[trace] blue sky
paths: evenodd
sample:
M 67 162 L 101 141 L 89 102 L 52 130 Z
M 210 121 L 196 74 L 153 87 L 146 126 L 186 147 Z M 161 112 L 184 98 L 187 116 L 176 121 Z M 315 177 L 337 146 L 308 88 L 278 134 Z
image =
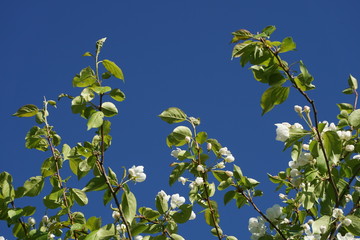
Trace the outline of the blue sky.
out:
M 0 55 L 2 94 L 0 94 L 2 135 L 0 142 L 2 152 L 0 170 L 10 172 L 14 177 L 14 185 L 19 186 L 31 176 L 40 175 L 39 169 L 42 162 L 50 154 L 24 149 L 24 135 L 34 124 L 34 120 L 17 118 L 10 116 L 21 106 L 27 104 L 41 105 L 44 95 L 48 99 L 56 99 L 59 93 L 79 94 L 79 90 L 71 87 L 71 78 L 83 68 L 92 64 L 91 59 L 80 56 L 87 51 L 93 51 L 96 40 L 108 37 L 102 52 L 102 57 L 115 61 L 124 71 L 126 83 L 114 79 L 112 86 L 122 88 L 128 99 L 118 105 L 119 113 L 112 125 L 113 146 L 107 154 L 107 164 L 120 173 L 122 166 L 143 165 L 148 176 L 146 181 L 131 187 L 139 199 L 139 205 L 154 206 L 154 198 L 157 192 L 163 189 L 170 194 L 179 192 L 185 196 L 188 189 L 180 184 L 168 187 L 167 180 L 172 168 L 168 166 L 173 160 L 164 140 L 174 127 L 160 120 L 157 115 L 170 106 L 181 107 L 188 115 L 202 118 L 201 131 L 207 131 L 210 137 L 217 139 L 231 150 L 244 174 L 261 182 L 260 189 L 265 190 L 265 197 L 257 203 L 264 210 L 279 201 L 274 192 L 275 187 L 267 180 L 266 173 L 275 173 L 286 168 L 290 158 L 288 152 L 282 152 L 282 143 L 275 141 L 275 123 L 286 121 L 303 123 L 293 111 L 294 104 L 303 105 L 307 103 L 293 89 L 287 102 L 262 117 L 259 101 L 265 87 L 255 81 L 247 67 L 241 68 L 237 60 L 231 61 L 231 32 L 243 28 L 256 32 L 268 25 L 274 25 L 278 28 L 271 38 L 279 41 L 288 36 L 292 36 L 297 44 L 297 51 L 284 54 L 285 60 L 291 63 L 302 59 L 315 79 L 316 90 L 310 93 L 319 108 L 319 120 L 336 121 L 337 108 L 335 104 L 341 102 L 353 102 L 352 98 L 341 94 L 341 90 L 347 87 L 347 78 L 350 73 L 360 79 L 358 41 L 360 37 L 359 22 L 360 3 L 356 0 L 340 1 L 306 1 L 291 2 L 282 0 L 271 3 L 264 1 L 167 0 L 145 1 L 77 1 L 4 1 L 0 3 L 1 47 Z M 84 120 L 70 113 L 70 101 L 62 99 L 56 109 L 51 111 L 49 120 L 63 139 L 63 143 L 71 145 L 91 139 L 91 132 L 86 132 L 86 124 Z M 248 218 L 258 214 L 248 207 L 234 210 L 234 203 L 223 208 L 221 201 L 223 192 L 219 192 L 221 225 L 226 233 L 244 239 L 249 236 L 247 225 Z M 180 233 L 187 239 L 210 239 L 209 227 L 204 224 L 200 213 L 196 222 L 180 227 Z M 102 201 L 98 198 L 89 203 L 85 216 L 102 216 L 105 222 L 111 221 L 111 209 L 99 207 Z M 5 223 L 0 223 L 0 234 L 12 240 L 10 232 Z M 18 206 L 25 206 L 26 201 L 34 201 L 34 205 L 41 203 L 41 198 L 19 200 Z M 35 215 L 39 219 L 45 212 L 40 207 Z

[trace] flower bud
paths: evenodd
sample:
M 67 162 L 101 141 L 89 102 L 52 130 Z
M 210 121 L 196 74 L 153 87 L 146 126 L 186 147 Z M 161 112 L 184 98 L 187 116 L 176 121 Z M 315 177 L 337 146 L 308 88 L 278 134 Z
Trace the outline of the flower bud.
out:
M 28 223 L 30 226 L 34 226 L 36 224 L 36 220 L 32 217 L 29 217 L 28 219 Z
M 352 221 L 351 219 L 347 218 L 346 218 L 341 222 L 346 226 L 347 226 L 351 225 Z
M 302 107 L 298 105 L 295 105 L 294 108 L 295 112 L 299 113 L 300 115 L 302 111 Z
M 225 167 L 225 166 L 224 162 L 220 162 L 215 166 L 220 169 L 226 168 Z
M 309 113 L 310 111 L 310 107 L 308 106 L 304 106 L 303 110 L 304 108 L 304 112 Z
M 210 151 L 212 149 L 212 145 L 209 141 L 207 144 L 207 151 Z
M 302 147 L 305 151 L 309 151 L 309 144 L 303 144 Z
M 198 185 L 198 186 L 203 185 L 204 181 L 202 177 L 197 177 L 195 180 L 195 184 Z
M 48 223 L 49 219 L 50 218 L 46 215 L 45 214 L 42 218 L 42 222 L 44 223 Z
M 186 185 L 185 184 L 187 180 L 187 179 L 183 177 L 179 177 L 178 180 L 178 181 L 182 183 L 182 185 Z
M 193 212 L 192 210 L 191 215 L 189 219 L 190 220 L 194 220 L 196 217 L 196 215 L 194 211 Z
M 233 156 L 234 155 L 228 155 L 224 160 L 226 161 L 224 162 L 230 163 L 236 160 L 235 159 Z
M 120 217 L 120 213 L 118 211 L 114 211 L 113 210 L 112 217 L 114 220 L 118 220 Z
M 198 165 L 196 169 L 197 169 L 198 172 L 200 172 L 204 173 L 205 171 L 204 167 L 202 165 Z
M 346 144 L 345 149 L 347 152 L 351 152 L 354 151 L 355 148 L 354 145 L 347 145 Z
M 286 199 L 288 197 L 284 194 L 280 193 L 279 196 L 280 199 Z
M 345 197 L 345 201 L 348 202 L 352 201 L 353 199 L 351 194 L 346 194 Z
M 233 176 L 233 172 L 231 171 L 225 171 L 225 172 L 228 177 L 232 177 Z
M 191 139 L 188 135 L 187 137 L 186 135 L 185 140 L 187 143 L 190 143 Z

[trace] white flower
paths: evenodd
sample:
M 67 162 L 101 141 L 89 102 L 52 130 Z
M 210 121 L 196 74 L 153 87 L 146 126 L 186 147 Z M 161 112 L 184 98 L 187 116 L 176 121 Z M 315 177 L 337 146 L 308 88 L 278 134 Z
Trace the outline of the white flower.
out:
M 142 240 L 144 238 L 140 235 L 138 235 L 133 239 L 138 240 Z
M 345 148 L 346 151 L 350 152 L 354 151 L 355 147 L 354 145 L 346 145 Z
M 338 208 L 337 208 L 333 209 L 332 217 L 333 216 L 335 218 L 339 218 L 339 217 L 343 216 L 343 210 Z
M 307 223 L 307 224 L 311 225 L 315 222 L 314 221 L 313 219 L 309 219 Z
M 298 176 L 302 174 L 301 173 L 298 169 L 292 169 L 290 172 L 290 176 L 293 178 Z
M 267 209 L 266 212 L 267 217 L 272 221 L 276 221 L 280 219 L 281 218 L 283 214 L 282 211 L 282 206 L 281 208 L 278 204 L 274 204 L 276 205 L 273 205 L 273 207 Z
M 118 220 L 120 217 L 120 213 L 118 211 L 114 211 L 113 210 L 112 217 L 114 220 Z
M 288 123 L 279 123 L 274 125 L 277 126 L 276 133 L 276 140 L 284 142 L 290 137 L 290 134 L 289 129 L 291 125 Z
M 191 139 L 188 135 L 187 137 L 186 135 L 185 140 L 187 143 L 190 143 Z
M 189 188 L 192 189 L 195 187 L 195 182 L 191 182 L 189 185 Z
M 197 177 L 194 182 L 195 182 L 195 184 L 199 186 L 203 185 L 204 181 L 202 177 Z
M 352 201 L 353 199 L 351 194 L 346 194 L 345 197 L 345 201 L 348 202 Z
M 193 212 L 192 210 L 191 215 L 189 219 L 190 220 L 194 220 L 196 217 L 196 215 L 194 211 Z
M 233 172 L 231 171 L 225 171 L 225 172 L 228 177 L 232 177 L 233 176 Z
M 183 177 L 179 177 L 178 180 L 178 181 L 182 183 L 182 185 L 186 185 L 185 184 L 187 180 L 187 179 Z
M 234 155 L 229 154 L 231 155 L 226 156 L 225 160 L 224 158 L 225 162 L 230 163 L 234 161 L 236 159 L 232 156 Z
M 352 137 L 352 133 L 349 131 L 337 131 L 337 133 L 339 137 L 341 140 L 345 140 L 347 141 L 351 139 Z
M 308 106 L 304 106 L 303 110 L 304 108 L 304 112 L 309 113 L 310 111 L 310 107 Z
M 297 160 L 297 162 L 299 166 L 303 166 L 309 163 L 313 160 L 313 158 L 311 154 L 306 152 L 302 152 L 299 156 Z
M 202 165 L 198 165 L 196 169 L 197 169 L 198 172 L 200 172 L 204 173 L 205 171 L 204 167 Z
M 171 156 L 176 157 L 174 158 L 178 158 L 179 154 L 181 153 L 182 154 L 186 152 L 186 151 L 179 148 L 176 148 L 176 150 L 174 150 L 171 152 Z
M 248 229 L 252 234 L 251 239 L 256 240 L 265 235 L 266 231 L 266 227 L 263 219 L 261 218 L 255 218 L 253 217 L 249 219 Z
M 181 196 L 178 194 L 173 194 L 171 197 L 171 199 L 170 204 L 173 209 L 177 207 L 179 207 L 185 202 L 185 198 Z
M 226 168 L 225 167 L 225 163 L 224 162 L 220 162 L 215 166 L 220 169 Z M 359 154 L 359 156 L 360 156 L 360 155 Z
M 294 125 L 292 125 L 292 128 L 299 129 L 303 129 L 303 126 L 299 123 L 294 123 Z
M 341 233 L 339 233 L 336 235 L 338 240 L 351 240 L 356 239 L 358 239 L 353 237 L 355 236 L 350 233 L 346 233 L 343 237 L 341 234 Z
M 54 239 L 55 237 L 55 235 L 54 234 L 50 234 L 49 237 L 50 239 Z
M 358 154 L 359 155 L 355 155 L 351 158 L 355 159 L 360 160 L 360 155 Z
M 309 150 L 309 144 L 302 144 L 302 148 L 307 151 Z
M 302 107 L 298 105 L 295 105 L 294 108 L 295 112 L 299 113 L 300 115 L 302 111 Z
M 295 169 L 299 167 L 297 161 L 289 161 L 289 163 L 288 164 L 291 169 Z
M 0 236 L 0 240 L 7 240 L 2 236 Z
M 212 149 L 212 145 L 209 141 L 207 144 L 207 151 L 210 151 Z
M 345 218 L 342 222 L 345 226 L 349 226 L 352 222 L 352 220 L 348 218 Z
M 231 155 L 231 153 L 228 149 L 227 147 L 224 147 L 220 149 L 219 152 L 220 154 L 224 156 Z
M 280 200 L 281 199 L 286 199 L 287 197 L 285 194 L 281 193 L 279 195 Z
M 159 197 L 164 199 L 168 202 L 170 198 L 170 195 L 167 195 L 162 189 L 159 193 L 158 191 L 157 197 L 158 195 Z
M 133 180 L 137 182 L 141 182 L 145 181 L 146 177 L 146 175 L 143 171 L 144 167 L 142 166 L 134 166 L 128 170 L 130 175 L 132 179 Z
M 119 232 L 124 232 L 122 233 L 126 232 L 126 225 L 124 224 L 120 224 L 122 225 L 117 224 L 116 226 L 116 230 Z
M 44 223 L 48 223 L 49 219 L 50 218 L 46 215 L 45 214 L 42 218 L 42 222 Z
M 28 219 L 28 223 L 30 226 L 34 226 L 36 224 L 36 220 L 32 217 L 29 217 Z

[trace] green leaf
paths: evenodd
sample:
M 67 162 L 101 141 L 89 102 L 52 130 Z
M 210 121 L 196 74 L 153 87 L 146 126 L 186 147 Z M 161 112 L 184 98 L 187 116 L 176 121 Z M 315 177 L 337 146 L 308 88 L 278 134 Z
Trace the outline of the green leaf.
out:
M 355 128 L 359 128 L 360 126 L 360 109 L 358 109 L 354 111 L 349 115 L 348 120 L 351 126 L 353 126 Z
M 161 216 L 161 214 L 157 211 L 150 208 L 145 207 L 141 207 L 139 210 L 139 213 L 145 217 L 146 217 L 146 219 L 150 220 L 154 220 Z
M 348 77 L 348 81 L 349 87 L 355 90 L 358 88 L 358 83 L 356 78 L 354 78 L 350 73 L 349 79 Z
M 240 167 L 234 164 L 233 175 L 234 173 L 234 178 L 238 180 L 240 180 L 243 175 L 241 170 Z
M 124 214 L 125 219 L 130 223 L 132 222 L 136 214 L 137 204 L 136 199 L 133 193 L 131 192 L 124 191 L 122 198 L 121 206 Z
M 98 94 L 103 94 L 107 92 L 111 91 L 111 87 L 107 86 L 102 87 L 98 86 L 93 86 L 95 87 L 91 87 L 92 90 Z
M 81 93 L 81 95 L 86 102 L 90 102 L 95 96 L 93 91 L 89 88 L 84 88 Z
M 354 215 L 348 215 L 345 217 L 349 219 L 353 222 L 348 226 L 345 226 L 346 229 L 351 233 L 356 236 L 360 236 L 360 218 L 358 216 Z
M 71 105 L 71 109 L 74 114 L 80 113 L 85 109 L 86 105 L 86 101 L 85 100 L 82 96 L 78 96 L 73 99 L 72 100 Z
M 241 29 L 237 31 L 232 33 L 233 37 L 232 41 L 230 42 L 235 43 L 241 40 L 246 40 L 252 38 L 253 34 L 251 34 L 248 30 L 244 29 Z
M 112 91 L 111 89 L 110 95 L 113 99 L 120 102 L 125 100 L 125 94 L 119 89 L 113 89 Z
M 131 226 L 131 232 L 132 236 L 135 236 L 140 234 L 145 231 L 148 227 L 148 225 L 142 223 L 138 223 L 134 224 L 134 222 Z M 142 239 L 145 240 L 145 238 Z
M 263 94 L 261 98 L 261 106 L 263 110 L 262 115 L 263 115 L 268 112 L 276 105 L 278 105 L 284 102 L 288 97 L 290 89 L 290 87 L 274 86 L 269 88 L 263 93 Z
M 92 67 L 88 67 L 81 70 L 80 74 L 78 74 L 74 77 L 72 83 L 74 88 L 75 87 L 86 87 L 91 85 L 96 82 L 96 79 L 94 71 L 90 68 Z
M 82 190 L 82 191 L 86 192 L 91 191 L 99 191 L 103 190 L 107 188 L 106 182 L 105 182 L 104 178 L 99 176 L 100 177 L 95 177 L 90 180 Z
M 37 177 L 32 177 L 25 182 L 23 186 L 24 189 L 23 196 L 27 196 L 32 197 L 39 195 L 39 194 L 42 190 L 44 186 L 44 178 L 41 176 L 35 176 Z
M 29 105 L 25 105 L 18 109 L 16 113 L 13 114 L 13 116 L 22 117 L 31 117 L 37 114 L 39 110 L 36 105 L 31 104 L 27 104 Z
M 87 130 L 90 130 L 92 128 L 96 128 L 100 127 L 103 123 L 104 113 L 102 111 L 98 111 L 94 113 L 93 113 L 89 119 L 87 123 L 87 128 L 88 126 Z
M 174 233 L 169 236 L 174 240 L 185 240 L 183 237 L 177 234 Z
M 330 224 L 331 218 L 330 216 L 325 215 L 321 217 L 315 221 L 312 225 L 312 227 L 313 233 L 317 234 L 321 234 L 321 229 L 320 231 L 321 226 L 324 226 L 328 228 Z
M 168 201 L 160 195 L 158 194 L 156 197 L 156 209 L 162 214 L 164 214 L 168 209 Z
M 192 133 L 190 129 L 188 127 L 184 126 L 180 126 L 176 127 L 173 131 L 173 135 L 177 140 L 181 141 L 185 140 L 186 137 L 189 136 L 187 137 L 192 137 Z
M 171 173 L 169 177 L 169 185 L 172 186 L 184 172 L 187 169 L 185 168 L 189 165 L 187 163 L 181 162 L 182 163 L 178 163 L 177 165 Z
M 170 124 L 174 123 L 178 123 L 186 120 L 187 119 L 187 115 L 180 109 L 175 107 L 171 107 L 162 112 L 159 116 L 162 120 Z
M 341 141 L 337 133 L 333 131 L 327 131 L 322 133 L 322 136 L 325 149 L 328 159 L 336 163 L 340 160 L 339 159 L 342 149 Z
M 114 224 L 109 224 L 95 231 L 93 231 L 89 234 L 88 234 L 84 240 L 106 240 L 111 239 L 116 236 L 118 235 Z
M 118 114 L 118 110 L 115 105 L 111 102 L 104 102 L 101 106 L 101 111 L 103 112 L 106 117 L 110 117 L 114 116 Z
M 98 218 L 94 216 L 93 216 L 89 218 L 86 223 L 86 227 L 89 228 L 90 231 L 94 231 L 100 228 L 101 226 L 101 222 L 102 222 L 101 218 Z
M 192 205 L 190 204 L 184 204 L 179 207 L 179 209 L 182 211 L 178 212 L 175 212 L 172 216 L 175 222 L 178 223 L 184 223 L 188 221 L 191 215 L 192 211 Z
M 88 203 L 88 199 L 85 192 L 79 189 L 73 188 L 71 188 L 70 191 L 74 197 L 75 201 L 81 206 L 87 205 Z
M 281 44 L 281 48 L 280 46 L 279 53 L 281 53 L 291 51 L 295 49 L 296 47 L 296 45 L 292 38 L 293 37 L 287 37 L 284 39 L 283 40 Z
M 63 202 L 62 200 L 65 189 L 62 189 L 55 191 L 51 193 L 43 198 L 43 202 L 45 206 L 46 207 L 51 209 L 55 209 L 61 206 L 62 206 Z
M 198 143 L 201 144 L 205 143 L 205 142 L 207 139 L 207 133 L 205 132 L 199 132 L 196 136 L 196 138 L 195 138 Z
M 276 27 L 272 25 L 265 27 L 262 31 L 262 33 L 264 33 L 269 37 L 276 29 Z
M 234 236 L 227 236 L 226 240 L 239 240 Z
M 225 205 L 233 199 L 236 193 L 234 190 L 231 190 L 227 192 L 224 196 L 224 205 Z
M 86 52 L 81 56 L 93 56 L 92 53 L 88 52 Z
M 208 208 L 204 210 L 204 215 L 206 223 L 210 226 L 215 227 L 215 223 L 211 214 L 211 212 L 209 208 Z M 215 213 L 215 221 L 218 222 L 219 222 L 219 220 L 217 216 L 216 216 L 217 214 Z
M 124 76 L 122 70 L 113 62 L 109 60 L 106 59 L 102 61 L 103 66 L 115 77 L 119 79 L 124 80 Z
M 310 90 L 315 88 L 316 87 L 312 84 L 310 83 L 314 80 L 313 78 L 302 61 L 300 61 L 300 68 L 301 74 L 299 74 L 295 79 L 294 78 L 295 82 L 300 89 L 304 91 Z

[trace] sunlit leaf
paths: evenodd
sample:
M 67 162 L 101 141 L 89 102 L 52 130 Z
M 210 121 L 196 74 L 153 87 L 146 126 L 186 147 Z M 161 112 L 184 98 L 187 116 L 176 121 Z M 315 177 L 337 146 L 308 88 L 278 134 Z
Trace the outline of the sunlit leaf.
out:
M 113 62 L 109 60 L 106 59 L 102 61 L 103 64 L 106 69 L 115 77 L 119 79 L 124 80 L 124 76 L 122 70 Z
M 27 104 L 29 105 L 25 105 L 18 109 L 16 113 L 13 114 L 13 116 L 22 117 L 31 117 L 37 114 L 39 110 L 36 105 L 31 104 Z

